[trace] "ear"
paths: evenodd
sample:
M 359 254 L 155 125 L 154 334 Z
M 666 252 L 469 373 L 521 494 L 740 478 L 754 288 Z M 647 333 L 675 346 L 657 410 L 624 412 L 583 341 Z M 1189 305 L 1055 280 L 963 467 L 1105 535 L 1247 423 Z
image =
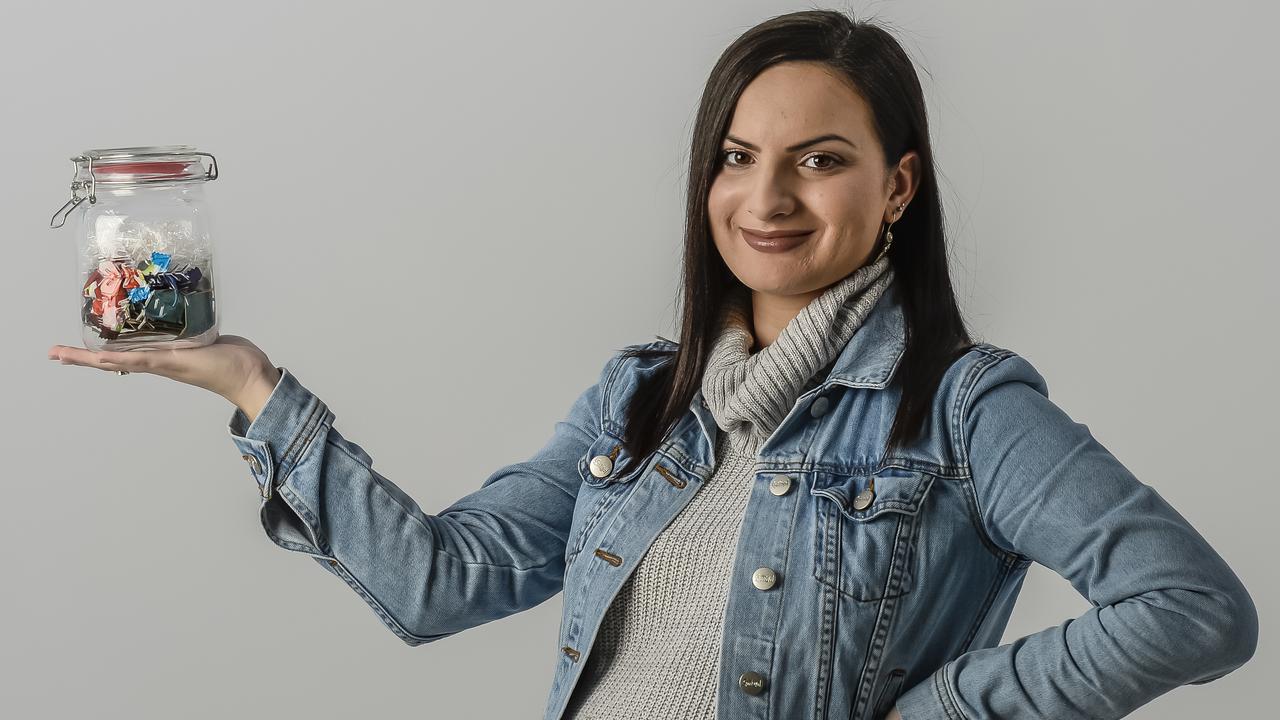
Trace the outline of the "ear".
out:
M 920 175 L 921 160 L 918 154 L 914 149 L 903 154 L 889 178 L 889 183 L 891 190 L 885 210 L 885 222 L 893 222 L 901 217 L 897 210 L 900 205 L 909 205 L 918 187 Z

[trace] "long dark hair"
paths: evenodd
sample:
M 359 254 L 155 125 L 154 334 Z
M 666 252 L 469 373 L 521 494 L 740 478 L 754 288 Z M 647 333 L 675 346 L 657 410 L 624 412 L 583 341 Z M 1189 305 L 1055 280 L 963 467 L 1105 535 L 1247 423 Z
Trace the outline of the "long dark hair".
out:
M 887 31 L 869 21 L 858 21 L 836 10 L 805 10 L 774 17 L 746 31 L 724 51 L 711 72 L 699 104 L 690 152 L 681 290 L 681 322 L 679 347 L 624 348 L 624 355 L 649 358 L 674 355 L 674 362 L 664 362 L 638 386 L 627 410 L 624 440 L 633 465 L 650 455 L 688 409 L 701 382 L 707 353 L 717 333 L 717 310 L 733 287 L 743 285 L 726 266 L 711 238 L 707 204 L 709 190 L 718 168 L 722 143 L 739 96 L 756 75 L 772 65 L 788 61 L 819 61 L 842 73 L 871 108 L 875 131 L 889 167 L 894 167 L 906 151 L 915 150 L 921 160 L 919 186 L 907 210 L 894 224 L 894 240 L 888 253 L 903 302 L 907 345 L 893 381 L 903 389 L 885 453 L 918 437 L 927 420 L 933 397 L 945 369 L 973 343 L 957 304 L 948 269 L 943 220 L 922 90 L 912 62 L 901 46 Z

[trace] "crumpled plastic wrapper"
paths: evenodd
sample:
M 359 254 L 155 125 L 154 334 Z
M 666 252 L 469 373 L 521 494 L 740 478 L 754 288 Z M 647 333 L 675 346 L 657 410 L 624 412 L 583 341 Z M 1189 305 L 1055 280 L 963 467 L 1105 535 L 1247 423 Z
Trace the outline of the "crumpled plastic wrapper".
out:
M 212 250 L 210 239 L 204 231 L 192 232 L 192 222 L 188 219 L 142 221 L 125 216 L 106 213 L 95 217 L 86 242 L 81 245 L 80 265 L 85 274 L 82 320 L 104 339 L 113 340 L 136 336 L 140 339 L 184 338 L 198 335 L 213 326 Z

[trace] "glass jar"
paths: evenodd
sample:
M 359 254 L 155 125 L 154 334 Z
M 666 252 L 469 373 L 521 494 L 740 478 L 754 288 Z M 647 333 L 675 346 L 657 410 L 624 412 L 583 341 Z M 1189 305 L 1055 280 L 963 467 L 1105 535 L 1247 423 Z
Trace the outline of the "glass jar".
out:
M 204 196 L 204 184 L 219 177 L 215 156 L 186 145 L 94 149 L 70 159 L 75 167 L 69 201 L 51 218 L 50 227 L 61 227 L 73 216 L 80 280 L 77 286 L 84 347 L 94 350 L 121 350 L 194 347 L 210 344 L 219 336 L 214 297 L 213 237 L 211 215 Z

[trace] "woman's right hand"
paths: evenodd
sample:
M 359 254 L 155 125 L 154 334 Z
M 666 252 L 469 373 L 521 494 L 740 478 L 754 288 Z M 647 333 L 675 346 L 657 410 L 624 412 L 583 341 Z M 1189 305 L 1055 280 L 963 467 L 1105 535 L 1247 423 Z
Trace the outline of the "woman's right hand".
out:
M 111 372 L 148 373 L 165 377 L 211 391 L 227 399 L 245 412 L 251 422 L 265 403 L 280 377 L 280 373 L 264 352 L 248 339 L 233 335 L 221 335 L 214 343 L 196 348 L 135 350 L 131 351 L 97 351 L 57 344 L 48 351 L 49 360 L 59 360 L 62 364 L 78 365 Z

